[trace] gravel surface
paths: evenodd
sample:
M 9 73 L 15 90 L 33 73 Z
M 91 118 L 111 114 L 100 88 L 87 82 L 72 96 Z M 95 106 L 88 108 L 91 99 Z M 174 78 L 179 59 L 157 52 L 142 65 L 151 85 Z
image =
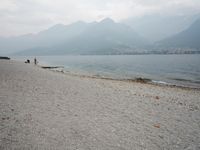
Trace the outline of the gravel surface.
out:
M 200 149 L 200 89 L 187 89 L 130 82 L 89 78 L 81 76 L 75 76 L 46 70 L 36 66 L 13 61 L 0 60 L 0 149 L 16 150 L 29 149 L 36 149 L 85 150 L 141 150 L 145 149 L 152 150 L 168 149 L 173 150 L 191 150 L 196 150 Z

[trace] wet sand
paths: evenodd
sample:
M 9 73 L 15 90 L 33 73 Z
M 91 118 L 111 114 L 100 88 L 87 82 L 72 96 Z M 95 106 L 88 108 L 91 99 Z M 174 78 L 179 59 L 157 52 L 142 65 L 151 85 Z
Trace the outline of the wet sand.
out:
M 0 60 L 0 149 L 66 149 L 73 150 L 77 149 L 94 150 L 118 150 L 146 149 L 150 150 L 169 149 L 200 149 L 200 89 L 193 89 L 154 85 L 135 82 L 120 81 L 92 78 L 61 73 L 43 69 L 37 66 L 9 60 Z

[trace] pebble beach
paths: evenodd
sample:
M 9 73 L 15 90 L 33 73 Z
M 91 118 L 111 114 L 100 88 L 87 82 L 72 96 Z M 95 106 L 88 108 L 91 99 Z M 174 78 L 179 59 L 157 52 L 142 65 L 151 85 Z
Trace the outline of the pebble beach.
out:
M 0 60 L 0 149 L 5 150 L 39 149 L 78 150 L 129 150 L 138 149 L 158 150 L 162 149 L 171 150 L 196 150 L 200 149 L 200 89 L 163 86 L 137 82 L 120 81 L 88 77 L 53 71 L 33 65 L 11 60 Z

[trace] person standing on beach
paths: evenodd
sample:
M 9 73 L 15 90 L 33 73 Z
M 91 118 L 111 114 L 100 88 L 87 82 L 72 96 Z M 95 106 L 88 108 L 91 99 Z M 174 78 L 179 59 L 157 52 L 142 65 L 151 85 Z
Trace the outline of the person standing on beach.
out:
M 34 58 L 34 64 L 37 65 L 37 63 L 38 63 L 36 58 Z

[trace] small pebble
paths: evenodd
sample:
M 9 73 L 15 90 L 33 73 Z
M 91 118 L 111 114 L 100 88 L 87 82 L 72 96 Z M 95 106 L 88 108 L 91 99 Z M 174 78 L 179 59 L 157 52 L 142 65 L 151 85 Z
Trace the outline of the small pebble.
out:
M 159 124 L 155 124 L 154 127 L 156 128 L 160 128 L 160 125 Z

